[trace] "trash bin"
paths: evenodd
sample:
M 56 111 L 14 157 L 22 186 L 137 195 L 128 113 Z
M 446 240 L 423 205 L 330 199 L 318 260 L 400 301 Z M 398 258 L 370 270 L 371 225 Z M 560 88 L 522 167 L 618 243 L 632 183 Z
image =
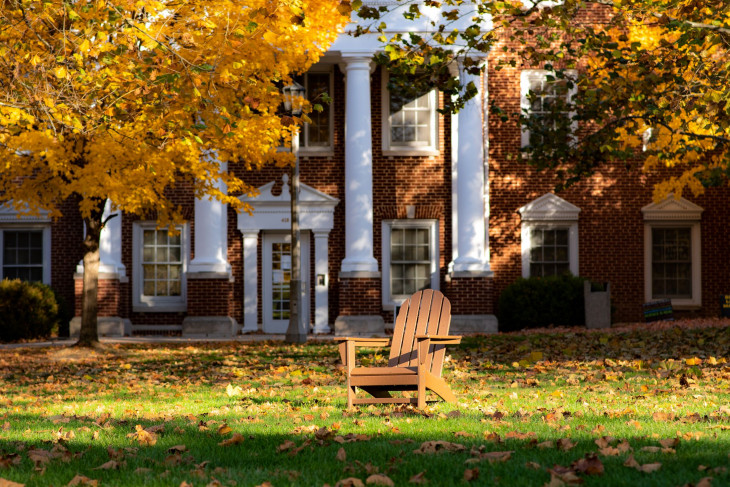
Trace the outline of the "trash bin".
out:
M 611 311 L 610 282 L 600 283 L 593 283 L 587 279 L 584 284 L 585 320 L 586 328 L 593 329 L 610 328 L 611 324 Z

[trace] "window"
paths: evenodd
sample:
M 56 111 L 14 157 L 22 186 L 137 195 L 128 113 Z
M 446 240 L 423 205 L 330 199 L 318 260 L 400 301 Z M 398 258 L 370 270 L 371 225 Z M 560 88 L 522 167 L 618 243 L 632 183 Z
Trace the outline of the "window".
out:
M 701 306 L 701 234 L 700 223 L 702 208 L 682 198 L 677 201 L 671 196 L 659 203 L 653 203 L 642 208 L 645 226 L 644 238 L 645 252 L 645 301 L 669 298 L 675 308 L 696 308 Z
M 137 311 L 184 311 L 186 307 L 185 295 L 186 291 L 185 273 L 187 269 L 188 239 L 186 226 L 177 227 L 178 235 L 170 235 L 166 229 L 157 229 L 154 224 L 138 223 L 134 225 L 134 251 L 135 257 L 134 304 Z
M 2 249 L 0 253 L 1 273 L 0 278 L 15 279 L 50 284 L 50 227 L 22 228 L 9 227 L 0 229 L 1 245 Z
M 691 228 L 663 228 L 652 228 L 652 298 L 692 298 L 691 273 L 692 268 L 691 249 Z
M 519 209 L 522 219 L 521 231 L 522 245 L 522 274 L 525 278 L 533 276 L 543 277 L 561 275 L 568 272 L 578 276 L 579 271 L 578 260 L 578 216 L 580 209 L 563 199 L 553 194 L 549 193 L 536 199 Z
M 570 272 L 569 257 L 568 251 L 569 247 L 568 241 L 569 229 L 565 228 L 535 227 L 530 233 L 530 276 L 536 276 L 541 277 L 562 275 Z
M 404 89 L 393 88 L 389 90 L 387 84 L 387 75 L 383 82 L 384 101 L 383 106 L 383 151 L 410 153 L 433 153 L 437 151 L 437 119 L 438 98 L 436 89 L 427 92 L 411 93 Z
M 530 117 L 532 121 L 540 123 L 544 125 L 551 124 L 552 128 L 559 131 L 564 120 L 557 120 L 556 117 L 564 117 L 567 121 L 572 116 L 565 106 L 576 92 L 576 86 L 573 79 L 576 75 L 575 71 L 568 71 L 566 78 L 558 78 L 554 72 L 546 70 L 524 70 L 521 74 L 521 107 L 524 114 Z M 523 127 L 522 132 L 522 146 L 540 146 L 543 142 L 542 136 Z M 564 126 L 566 138 L 577 129 L 574 122 Z M 562 106 L 567 110 L 560 110 L 555 114 L 556 105 L 559 110 Z
M 438 267 L 438 238 L 436 221 L 412 220 L 383 221 L 383 303 L 388 310 L 399 304 L 417 291 L 428 288 L 437 289 L 439 284 Z
M 296 81 L 305 87 L 308 100 L 313 104 L 321 105 L 322 111 L 313 110 L 309 113 L 310 123 L 304 124 L 300 133 L 300 150 L 320 151 L 332 149 L 333 108 L 331 103 L 326 103 L 323 96 L 325 94 L 332 98 L 333 88 L 331 71 L 313 71 L 296 78 Z

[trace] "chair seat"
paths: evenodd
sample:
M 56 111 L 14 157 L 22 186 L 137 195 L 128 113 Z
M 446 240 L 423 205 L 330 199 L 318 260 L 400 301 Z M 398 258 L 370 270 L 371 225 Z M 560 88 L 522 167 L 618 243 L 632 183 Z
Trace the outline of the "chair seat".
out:
M 417 375 L 417 367 L 359 367 L 352 369 L 350 375 L 355 376 L 387 376 L 410 375 Z

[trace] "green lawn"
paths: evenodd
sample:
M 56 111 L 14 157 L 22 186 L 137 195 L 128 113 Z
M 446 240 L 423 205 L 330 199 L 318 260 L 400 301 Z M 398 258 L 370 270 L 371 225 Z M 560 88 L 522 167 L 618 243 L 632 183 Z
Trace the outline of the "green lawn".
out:
M 432 403 L 423 414 L 406 407 L 372 406 L 345 412 L 344 380 L 335 344 L 318 342 L 296 347 L 280 343 L 114 346 L 102 354 L 63 348 L 0 350 L 0 487 L 10 481 L 30 486 L 207 485 L 334 485 L 350 477 L 379 485 L 419 485 L 496 485 L 555 486 L 581 481 L 587 486 L 652 485 L 661 486 L 730 485 L 730 327 L 695 330 L 676 328 L 652 332 L 503 335 L 467 338 L 461 346 L 451 348 L 444 374 L 459 398 L 458 404 Z M 367 362 L 384 363 L 384 357 L 368 351 L 360 356 Z

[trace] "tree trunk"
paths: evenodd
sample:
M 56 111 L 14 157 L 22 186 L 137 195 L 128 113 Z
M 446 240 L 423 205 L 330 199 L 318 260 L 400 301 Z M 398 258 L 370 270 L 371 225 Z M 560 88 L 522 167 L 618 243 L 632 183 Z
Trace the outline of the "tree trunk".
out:
M 98 276 L 100 257 L 99 247 L 100 241 L 100 235 L 103 225 L 102 218 L 105 204 L 105 200 L 100 200 L 92 211 L 90 218 L 85 218 L 86 232 L 83 243 L 84 252 L 83 263 L 84 267 L 83 280 L 82 307 L 82 316 L 78 346 L 96 347 L 99 343 L 97 323 L 98 313 Z

